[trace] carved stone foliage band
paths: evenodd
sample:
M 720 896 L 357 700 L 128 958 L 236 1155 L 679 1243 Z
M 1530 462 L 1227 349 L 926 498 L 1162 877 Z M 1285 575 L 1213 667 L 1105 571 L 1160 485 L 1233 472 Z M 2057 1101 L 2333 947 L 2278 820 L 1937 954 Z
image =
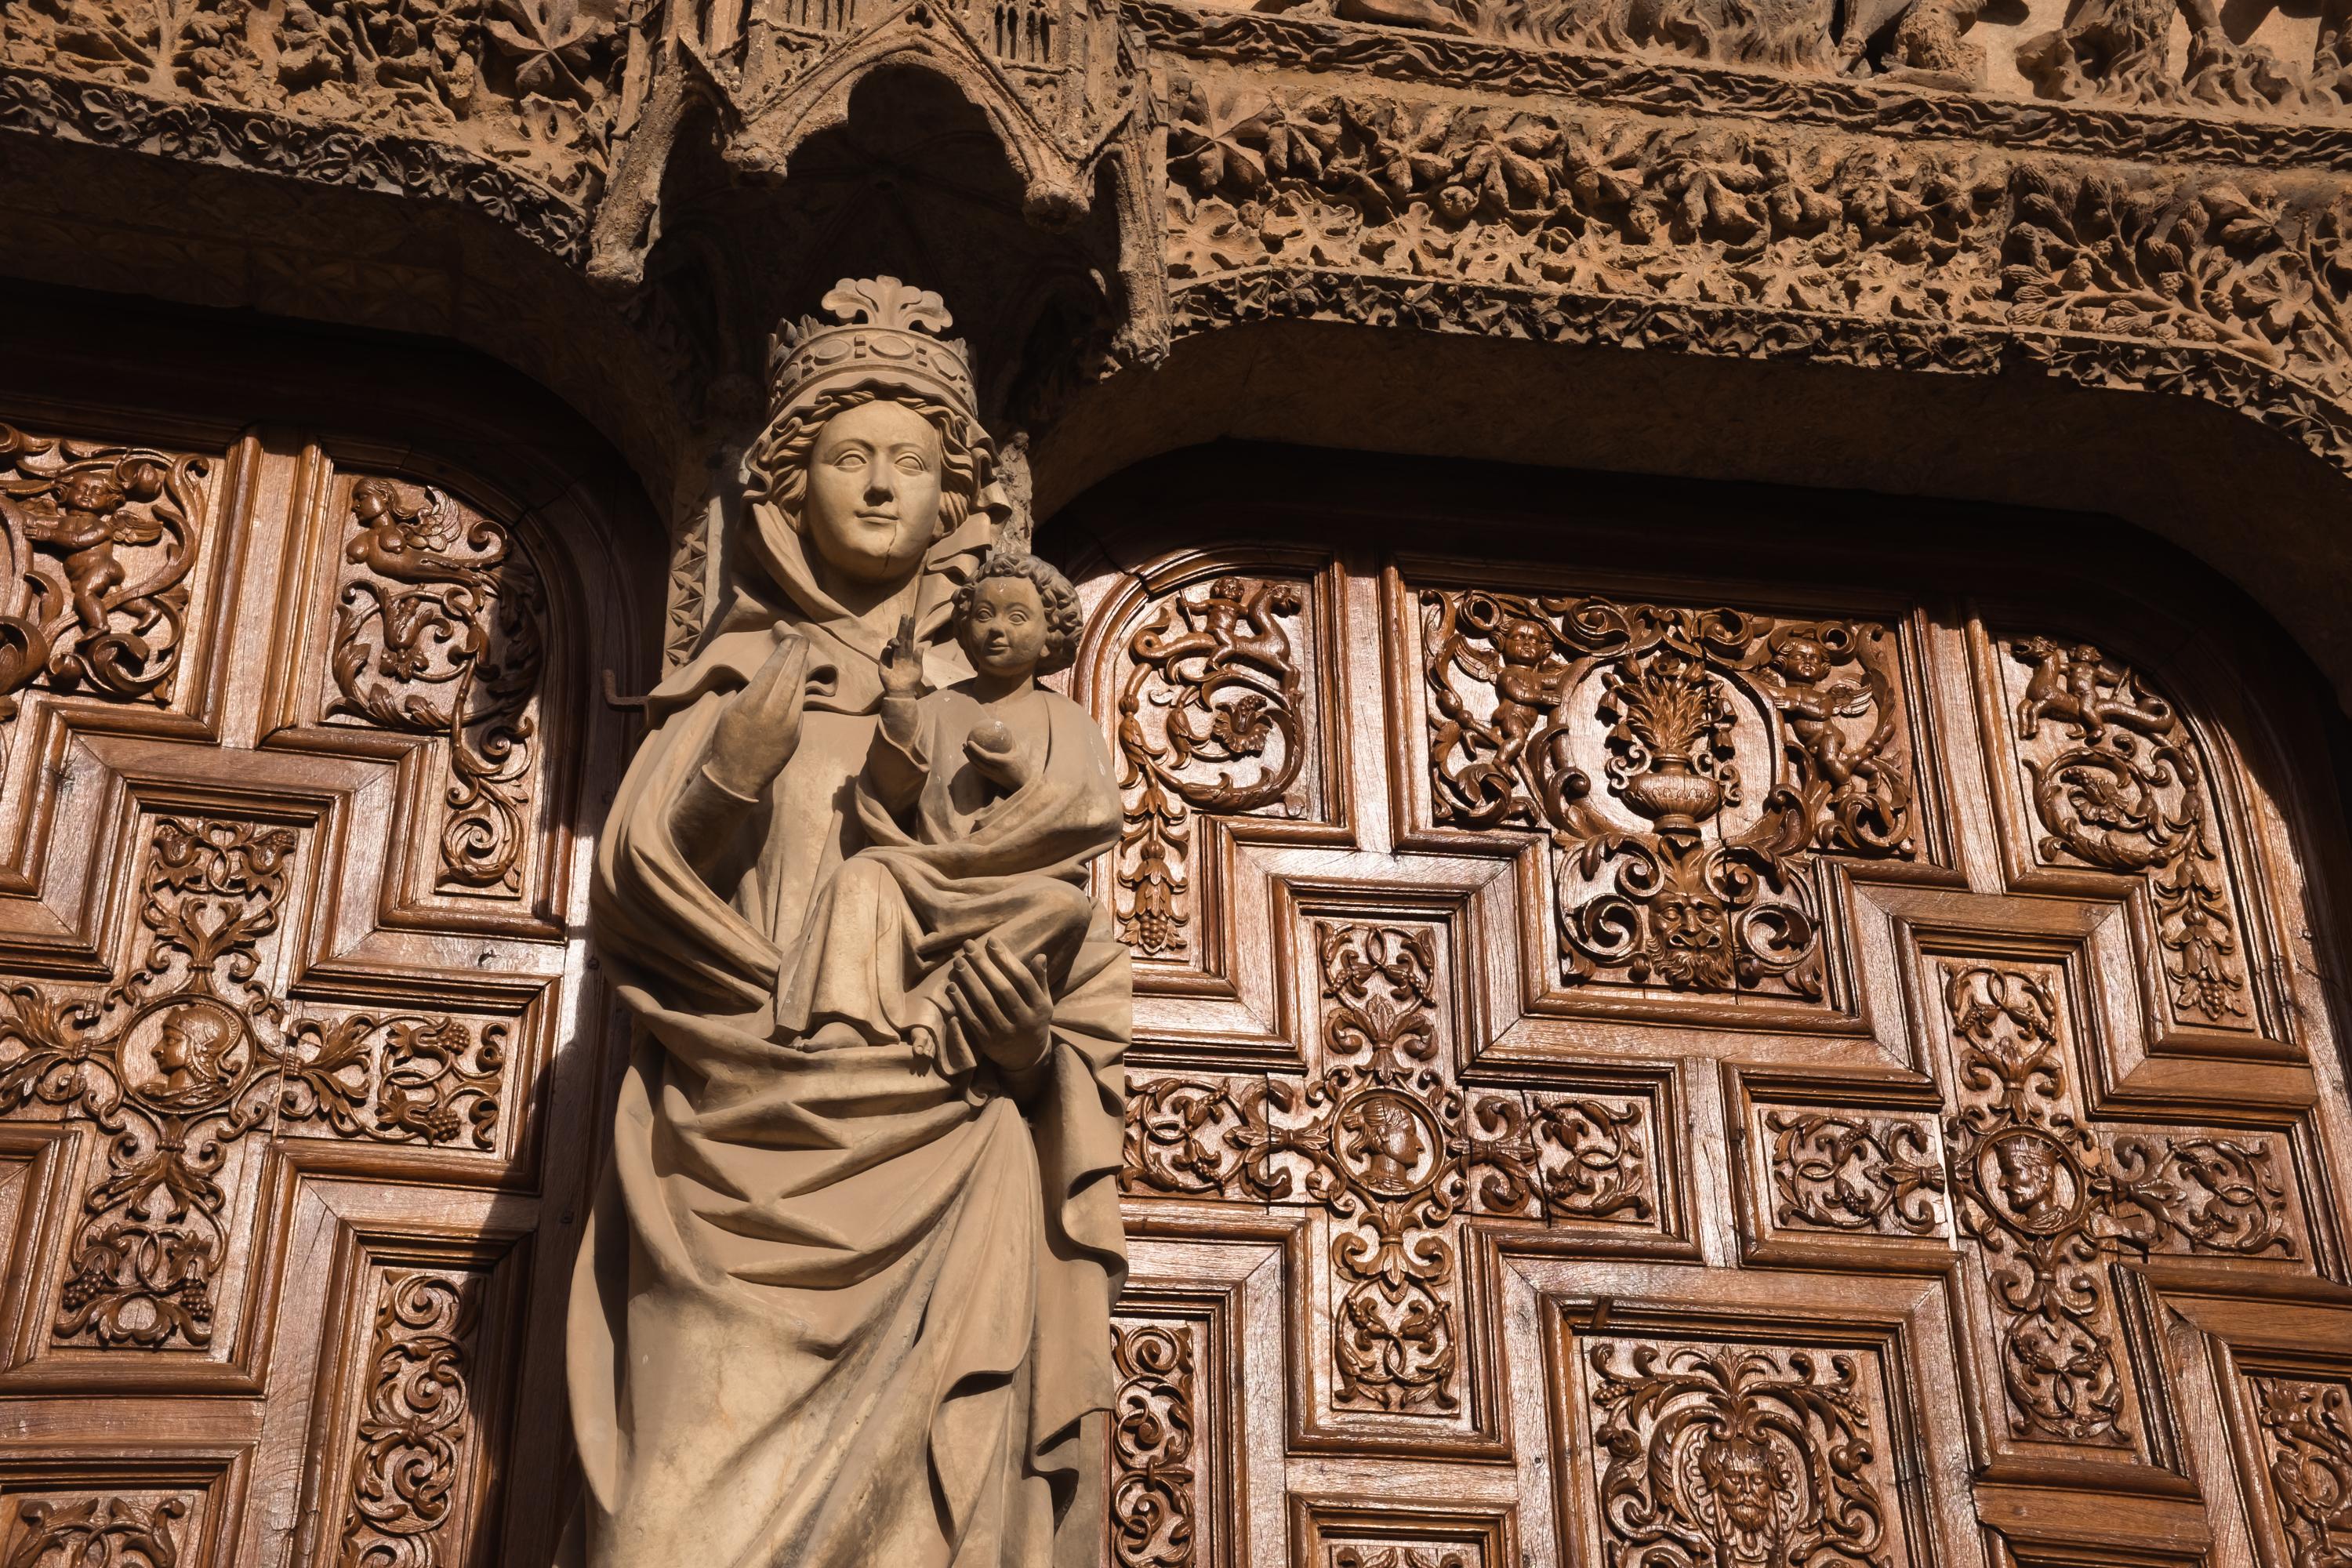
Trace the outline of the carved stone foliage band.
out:
M 1958 92 L 1896 73 L 1860 78 L 1687 62 L 1663 52 L 1644 58 L 1595 49 L 1558 48 L 1413 28 L 1349 26 L 1309 16 L 1192 6 L 1168 0 L 1129 0 L 1127 7 L 1156 46 L 1203 61 L 1353 71 L 1371 79 L 1529 96 L 1542 94 L 1630 109 L 1676 112 L 1697 103 L 1759 120 L 2017 149 L 2161 161 L 2208 160 L 2274 169 L 2341 168 L 2352 163 L 2352 132 L 2315 121 L 2136 110 L 2111 104 L 2083 105 Z
M 445 744 L 449 781 L 444 793 L 438 884 L 441 890 L 513 896 L 520 891 L 531 827 L 531 787 L 537 772 L 535 705 L 545 663 L 544 595 L 536 569 L 501 524 L 467 511 L 431 487 L 415 495 L 389 480 L 366 477 L 353 484 L 331 666 L 338 693 L 329 713 L 396 731 L 437 737 Z
M 367 1365 L 341 1561 L 394 1568 L 441 1568 L 450 1561 L 452 1511 L 459 1500 L 464 1461 L 475 1436 L 470 1363 L 482 1282 L 479 1277 L 398 1268 L 382 1277 Z
M 1307 708 L 1300 653 L 1308 631 L 1304 584 L 1228 575 L 1157 601 L 1126 641 L 1127 674 L 1119 692 L 1116 730 L 1124 817 L 1114 868 L 1121 891 L 1118 911 L 1122 934 L 1143 957 L 1175 957 L 1191 950 L 1195 814 L 1233 816 L 1298 806 L 1295 788 L 1307 757 Z
M 0 1109 L 37 1104 L 93 1123 L 104 1135 L 71 1245 L 52 1334 L 58 1342 L 109 1348 L 206 1347 L 212 1341 L 216 1280 L 232 1252 L 230 1170 L 250 1135 L 272 1127 L 294 1136 L 314 1122 L 335 1136 L 383 1142 L 491 1147 L 498 1121 L 508 1028 L 424 1014 L 299 1015 L 263 982 L 302 839 L 291 828 L 226 820 L 162 817 L 152 826 L 140 895 L 141 957 L 121 981 L 92 995 L 20 982 L 0 997 Z
M 1643 1225 L 1657 1214 L 1649 1132 L 1642 1107 L 1601 1097 L 1517 1094 L 1457 1085 L 1438 1043 L 1436 942 L 1427 927 L 1316 921 L 1314 935 L 1323 982 L 1319 1071 L 1302 1082 L 1280 1078 L 1237 1081 L 1179 1077 L 1136 1080 L 1129 1088 L 1123 1185 L 1134 1194 L 1314 1205 L 1332 1215 L 1333 1300 L 1330 1352 L 1337 1407 L 1443 1415 L 1460 1409 L 1464 1335 L 1457 1261 L 1460 1224 L 1467 1216 Z
M 0 62 L 60 72 L 76 79 L 232 110 L 334 122 L 382 133 L 452 143 L 574 198 L 593 195 L 601 184 L 619 102 L 625 40 L 611 9 L 555 0 L 429 0 L 428 4 L 391 7 L 274 7 L 251 13 L 147 5 L 111 7 L 37 5 L 11 7 L 0 26 Z
M 1735 121 L 1661 125 L 1523 104 L 1486 106 L 1265 88 L 1255 79 L 1178 80 L 1172 95 L 1167 254 L 1179 332 L 1269 315 L 1723 353 L 1786 355 L 1898 367 L 1990 371 L 2011 356 L 2093 383 L 2183 390 L 2256 412 L 2336 461 L 2348 447 L 2338 403 L 2352 393 L 2352 336 L 2331 302 L 2352 289 L 2342 258 L 2352 199 L 2332 187 L 2216 173 L 2161 173 L 2017 161 L 1992 151 L 1800 136 Z M 2052 342 L 2051 332 L 2137 339 L 2163 351 L 2153 361 L 2129 343 Z
M 2030 636 L 2003 641 L 2004 677 L 2019 667 L 2028 674 L 2013 702 L 2016 749 L 2040 828 L 2033 853 L 2042 864 L 2087 867 L 2146 879 L 2173 1016 L 2205 1026 L 2242 1025 L 2248 1015 L 2246 967 L 2208 770 L 2186 722 L 2170 701 L 2154 693 L 2136 672 L 2093 646 Z
M 2341 1380 L 2264 1374 L 2249 1380 L 2260 1430 L 2273 1511 L 2297 1568 L 2342 1568 L 2352 1560 L 2352 1383 Z
M 1601 1530 L 1610 1568 L 1725 1568 L 1733 1564 L 1797 1563 L 1893 1565 L 1900 1561 L 1901 1514 L 1892 1489 L 1887 1438 L 1874 1423 L 1868 1384 L 1875 1360 L 1863 1354 L 1756 1345 L 1706 1346 L 1601 1339 L 1586 1352 Z
M 1110 1549 L 1115 1568 L 1191 1568 L 1195 1562 L 1199 1509 L 1195 1410 L 1199 1395 L 1192 1335 L 1181 1325 L 1138 1322 L 1114 1324 L 1114 1365 L 1120 1379 L 1111 1416 Z
M 1439 826 L 1476 829 L 1521 825 L 1548 832 L 1557 848 L 1559 973 L 1571 984 L 1603 978 L 1703 993 L 1756 990 L 1814 1001 L 1822 997 L 1822 909 L 1807 865 L 1817 852 L 1908 859 L 1919 847 L 1898 652 L 1894 636 L 1876 623 L 1793 619 L 1581 597 L 1427 589 L 1422 595 L 1433 811 Z
M 2078 1118 L 2063 973 L 2049 964 L 1944 960 L 1939 976 L 1957 1061 L 1959 1107 L 1946 1125 L 1960 1229 L 1976 1243 L 1988 1287 L 2011 1435 L 2037 1441 L 2126 1447 L 2125 1354 L 2105 1256 L 2119 1244 L 2134 1252 L 2165 1251 L 2292 1259 L 2305 1255 L 2291 1225 L 2283 1177 L 2289 1162 L 2273 1136 L 2095 1131 Z
M 121 701 L 171 702 L 187 635 L 190 582 L 201 547 L 208 461 L 151 448 L 37 436 L 0 424 L 0 720 L 15 715 L 25 689 L 35 686 Z

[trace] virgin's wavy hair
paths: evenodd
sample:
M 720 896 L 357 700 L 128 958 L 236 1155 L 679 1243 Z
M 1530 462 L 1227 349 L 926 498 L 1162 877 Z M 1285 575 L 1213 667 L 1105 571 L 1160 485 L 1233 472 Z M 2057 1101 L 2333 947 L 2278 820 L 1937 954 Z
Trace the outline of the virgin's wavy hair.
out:
M 811 405 L 767 426 L 746 457 L 747 499 L 773 504 L 798 531 L 807 491 L 809 458 L 819 432 L 827 421 L 845 411 L 880 400 L 898 403 L 924 417 L 939 431 L 941 442 L 940 538 L 960 527 L 975 506 L 988 479 L 992 452 L 985 437 L 961 409 L 943 400 L 908 393 L 855 388 L 824 394 Z
M 1024 551 L 991 550 L 980 563 L 971 579 L 958 588 L 954 602 L 954 618 L 959 629 L 964 624 L 979 585 L 991 578 L 1017 578 L 1034 584 L 1045 615 L 1047 638 L 1035 672 L 1040 675 L 1055 673 L 1075 663 L 1084 618 L 1075 588 L 1062 573 L 1047 563 Z

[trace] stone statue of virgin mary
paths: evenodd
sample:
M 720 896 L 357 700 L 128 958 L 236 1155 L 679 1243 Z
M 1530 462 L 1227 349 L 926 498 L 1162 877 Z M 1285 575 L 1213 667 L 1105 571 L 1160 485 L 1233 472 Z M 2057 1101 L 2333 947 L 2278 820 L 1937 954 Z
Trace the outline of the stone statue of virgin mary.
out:
M 1111 1403 L 1108 1311 L 1126 1268 L 1116 1192 L 1130 994 L 1127 952 L 1100 910 L 1050 970 L 980 931 L 925 931 L 916 915 L 894 915 L 908 939 L 884 954 L 908 984 L 931 974 L 961 1033 L 952 1059 L 872 1018 L 820 1038 L 788 997 L 811 919 L 840 869 L 887 826 L 862 812 L 859 780 L 875 743 L 886 669 L 918 657 L 933 690 L 975 679 L 948 625 L 1006 511 L 963 350 L 937 296 L 884 279 L 842 283 L 824 301 L 838 321 L 783 332 L 771 359 L 772 418 L 746 462 L 751 495 L 730 600 L 694 658 L 662 682 L 598 850 L 593 935 L 637 1027 L 614 1121 L 612 1161 L 576 1269 L 569 1342 L 571 1405 L 589 1494 L 576 1552 L 590 1568 L 1038 1568 L 1095 1563 L 1101 1537 L 1102 1414 Z M 1098 731 L 1058 722 L 1050 736 L 1066 787 L 1047 811 L 1084 849 L 1054 868 L 1067 881 L 1116 830 L 1117 805 Z M 985 867 L 985 851 L 960 846 L 957 874 Z

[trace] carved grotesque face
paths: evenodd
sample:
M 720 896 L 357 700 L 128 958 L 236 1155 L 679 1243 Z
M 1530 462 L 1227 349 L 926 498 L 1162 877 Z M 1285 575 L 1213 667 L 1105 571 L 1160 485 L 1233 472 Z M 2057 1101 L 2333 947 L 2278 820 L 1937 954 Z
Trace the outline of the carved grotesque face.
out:
M 1501 651 L 1509 662 L 1524 665 L 1539 665 L 1546 659 L 1550 648 L 1549 637 L 1539 623 L 1525 620 L 1515 620 L 1506 624 L 1500 633 L 1498 641 Z
M 2059 1201 L 2059 1174 L 2055 1157 L 2045 1141 L 2035 1137 L 2012 1137 L 1996 1143 L 1994 1152 L 2006 1198 L 2012 1211 L 2022 1217 L 2036 1218 L 2049 1212 Z
M 1793 683 L 1802 685 L 1815 683 L 1827 672 L 1829 666 L 1827 651 L 1822 644 L 1811 638 L 1799 637 L 1789 640 L 1780 650 L 1775 660 L 1786 679 Z
M 1750 1437 L 1736 1435 L 1708 1439 L 1699 1454 L 1700 1472 L 1726 1522 L 1743 1532 L 1759 1532 L 1772 1524 L 1774 1498 L 1779 1489 L 1774 1458 L 1762 1444 Z
M 814 553 L 832 571 L 861 583 L 887 583 L 911 573 L 939 532 L 942 449 L 939 431 L 922 416 L 896 403 L 879 401 L 847 409 L 825 422 L 812 448 L 803 528 Z
M 1047 617 L 1037 585 L 1024 577 L 993 576 L 982 579 L 973 589 L 970 606 L 958 624 L 958 637 L 974 670 L 983 674 L 1006 677 L 1024 675 L 1033 670 L 1043 656 L 1049 636 Z
M 1656 942 L 1671 964 L 1676 955 L 1695 964 L 1713 957 L 1723 949 L 1726 938 L 1726 915 L 1720 904 L 1687 894 L 1666 894 L 1654 906 L 1653 919 Z
M 123 489 L 103 473 L 84 471 L 68 477 L 59 489 L 60 500 L 68 510 L 103 514 L 120 508 L 126 499 Z

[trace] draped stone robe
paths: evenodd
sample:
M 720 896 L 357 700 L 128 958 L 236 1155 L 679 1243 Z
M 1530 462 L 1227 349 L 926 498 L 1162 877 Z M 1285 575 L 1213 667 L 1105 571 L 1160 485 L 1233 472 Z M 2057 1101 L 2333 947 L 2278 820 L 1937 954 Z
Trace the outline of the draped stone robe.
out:
M 987 1065 L 950 1080 L 907 1042 L 804 1052 L 775 1021 L 778 978 L 830 873 L 863 845 L 853 785 L 876 729 L 882 641 L 817 589 L 793 534 L 770 512 L 761 541 L 785 602 L 742 596 L 699 657 L 662 683 L 600 848 L 593 904 L 598 946 L 638 1025 L 614 1125 L 614 1153 L 574 1280 L 569 1379 L 586 1481 L 589 1568 L 1042 1567 L 1093 1563 L 1099 1549 L 1100 1415 L 1111 1401 L 1108 1311 L 1125 1272 L 1116 1189 L 1130 993 L 1126 950 L 1100 911 L 1057 988 L 1047 1055 L 1015 1084 Z M 717 801 L 699 764 L 718 712 L 768 656 L 781 617 L 834 669 L 831 693 L 811 699 L 795 756 L 758 803 Z M 978 516 L 926 557 L 916 620 L 934 685 L 968 674 L 943 634 L 953 592 L 988 541 Z M 737 837 L 708 882 L 673 837 L 680 816 L 709 826 L 733 811 Z

